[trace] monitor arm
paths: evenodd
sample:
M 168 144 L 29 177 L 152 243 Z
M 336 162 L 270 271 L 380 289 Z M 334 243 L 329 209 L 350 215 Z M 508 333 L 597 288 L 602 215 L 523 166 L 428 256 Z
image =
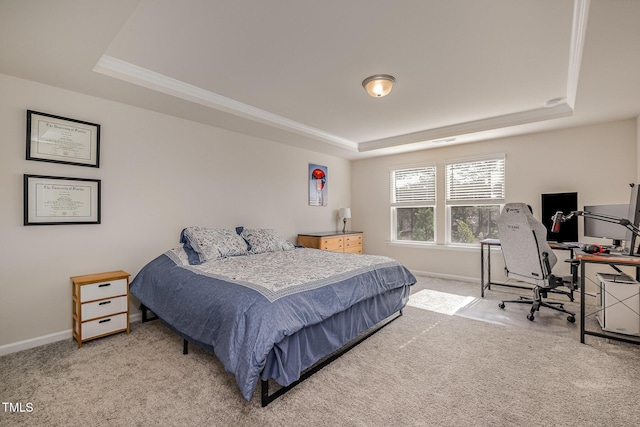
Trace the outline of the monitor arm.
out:
M 568 215 L 564 215 L 561 211 L 557 211 L 553 216 L 553 229 L 556 233 L 559 229 L 560 223 L 565 222 L 576 216 L 582 216 L 611 223 L 618 224 L 628 229 L 632 234 L 629 244 L 628 253 L 631 256 L 636 256 L 634 252 L 637 237 L 640 236 L 640 229 L 628 219 L 598 213 L 594 213 L 586 211 L 571 211 Z
M 572 211 L 567 215 L 563 215 L 561 211 L 558 211 L 554 216 L 554 221 L 557 216 L 561 222 L 565 222 L 569 220 L 575 216 L 582 216 L 611 223 L 618 224 L 625 227 L 632 232 L 636 236 L 640 236 L 640 229 L 630 221 L 627 219 L 598 213 L 594 213 L 586 211 Z

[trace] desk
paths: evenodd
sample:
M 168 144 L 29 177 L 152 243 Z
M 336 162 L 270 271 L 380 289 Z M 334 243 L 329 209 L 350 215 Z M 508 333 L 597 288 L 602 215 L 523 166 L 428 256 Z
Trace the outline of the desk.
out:
M 605 331 L 587 331 L 585 325 L 586 312 L 585 305 L 585 268 L 588 263 L 607 265 L 616 268 L 616 266 L 630 266 L 636 268 L 636 281 L 640 276 L 640 257 L 626 256 L 603 254 L 588 254 L 576 249 L 575 257 L 580 263 L 580 342 L 585 343 L 584 335 L 590 335 L 603 338 L 635 344 L 640 344 L 640 337 L 636 338 L 630 335 L 626 335 L 614 333 L 608 333 Z M 597 314 L 590 312 L 589 316 Z M 596 284 L 600 287 L 600 283 Z
M 501 245 L 499 239 L 485 239 L 480 242 L 481 248 L 481 297 L 484 297 L 484 289 L 491 289 L 491 285 L 496 285 L 516 288 L 527 289 L 531 290 L 534 287 L 507 283 L 499 283 L 491 281 L 491 247 L 500 247 Z M 563 250 L 571 250 L 571 258 L 573 258 L 575 246 L 560 244 L 553 242 L 549 242 L 549 244 L 552 249 Z M 485 265 L 485 248 L 487 252 L 486 263 L 486 268 Z M 485 275 L 487 279 L 485 282 Z

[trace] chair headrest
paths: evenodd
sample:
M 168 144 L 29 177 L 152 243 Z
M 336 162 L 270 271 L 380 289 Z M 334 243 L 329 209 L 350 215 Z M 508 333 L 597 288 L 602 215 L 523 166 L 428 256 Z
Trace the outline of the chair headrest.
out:
M 532 216 L 531 212 L 528 205 L 524 203 L 509 203 L 504 206 L 503 211 L 508 214 L 513 215 L 519 215 Z

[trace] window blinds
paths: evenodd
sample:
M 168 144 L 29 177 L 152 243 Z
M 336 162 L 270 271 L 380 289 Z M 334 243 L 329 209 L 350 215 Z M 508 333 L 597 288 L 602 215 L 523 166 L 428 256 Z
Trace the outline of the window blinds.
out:
M 435 166 L 424 166 L 404 169 L 392 170 L 390 174 L 391 182 L 391 201 L 392 205 L 413 204 L 435 204 L 436 196 L 436 170 Z
M 463 162 L 447 164 L 445 169 L 446 179 L 446 196 L 447 202 L 476 201 L 490 201 L 495 202 L 505 198 L 505 157 L 496 158 Z

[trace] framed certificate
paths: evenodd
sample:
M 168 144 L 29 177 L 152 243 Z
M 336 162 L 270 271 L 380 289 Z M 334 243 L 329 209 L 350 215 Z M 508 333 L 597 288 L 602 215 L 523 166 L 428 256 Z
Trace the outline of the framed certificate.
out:
M 101 181 L 96 179 L 88 179 L 32 175 L 24 174 L 24 225 L 49 225 L 72 224 L 101 224 Z
M 33 160 L 60 163 L 91 167 L 99 167 L 100 131 L 100 125 L 43 113 L 27 110 L 26 160 Z

